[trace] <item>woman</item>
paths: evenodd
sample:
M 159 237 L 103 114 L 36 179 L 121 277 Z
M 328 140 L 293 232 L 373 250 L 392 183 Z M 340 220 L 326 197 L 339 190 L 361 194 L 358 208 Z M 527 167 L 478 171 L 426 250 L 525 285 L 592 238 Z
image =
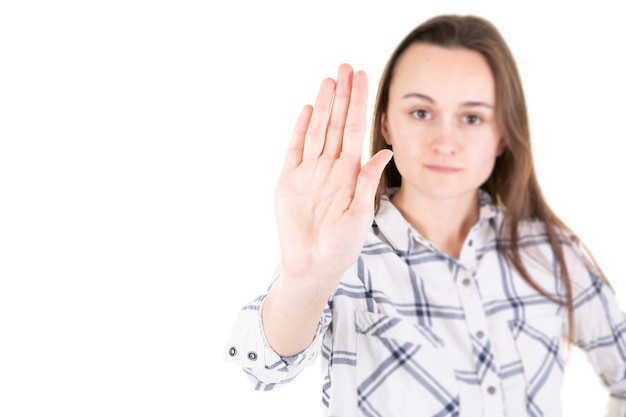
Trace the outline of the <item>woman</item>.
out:
M 328 416 L 541 416 L 561 416 L 560 393 L 564 368 L 565 340 L 583 348 L 610 391 L 610 415 L 626 414 L 626 357 L 625 318 L 607 281 L 572 233 L 551 210 L 543 198 L 534 171 L 524 96 L 514 60 L 498 30 L 486 20 L 471 16 L 439 16 L 420 25 L 400 43 L 383 72 L 376 101 L 371 146 L 372 158 L 361 168 L 361 149 L 365 126 L 367 75 L 342 64 L 336 80 L 323 80 L 314 106 L 305 106 L 297 122 L 277 186 L 275 199 L 281 261 L 270 291 L 243 308 L 227 347 L 226 357 L 244 367 L 260 391 L 289 381 L 321 354 L 324 373 L 323 402 Z

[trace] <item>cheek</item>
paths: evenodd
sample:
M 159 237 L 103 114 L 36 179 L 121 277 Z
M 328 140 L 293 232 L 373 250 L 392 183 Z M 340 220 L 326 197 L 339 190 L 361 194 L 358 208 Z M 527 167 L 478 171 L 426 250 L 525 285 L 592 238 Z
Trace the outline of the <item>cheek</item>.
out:
M 412 140 L 408 141 L 396 138 L 394 142 L 394 154 L 407 164 L 414 164 L 418 162 L 423 156 L 425 151 L 420 141 L 416 140 Z
M 490 174 L 495 164 L 496 159 L 498 155 L 498 147 L 496 146 L 481 149 L 483 150 L 476 153 L 474 159 L 477 163 L 480 170 L 486 172 L 487 175 Z
M 423 152 L 417 143 L 408 143 L 396 140 L 393 147 L 394 153 L 394 161 L 399 173 L 403 176 L 411 175 L 411 172 L 421 165 L 421 161 L 423 160 Z

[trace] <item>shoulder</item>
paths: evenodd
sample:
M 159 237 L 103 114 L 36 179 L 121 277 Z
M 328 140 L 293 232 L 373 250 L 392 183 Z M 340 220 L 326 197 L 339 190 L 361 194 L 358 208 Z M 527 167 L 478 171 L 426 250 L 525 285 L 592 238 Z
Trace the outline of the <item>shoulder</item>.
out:
M 574 232 L 564 227 L 550 226 L 541 221 L 533 220 L 520 221 L 518 245 L 525 259 L 529 258 L 540 259 L 554 271 L 566 268 L 574 294 L 583 291 L 599 282 L 604 281 L 600 269 L 588 249 Z M 553 233 L 555 245 L 550 241 L 549 232 L 549 226 Z

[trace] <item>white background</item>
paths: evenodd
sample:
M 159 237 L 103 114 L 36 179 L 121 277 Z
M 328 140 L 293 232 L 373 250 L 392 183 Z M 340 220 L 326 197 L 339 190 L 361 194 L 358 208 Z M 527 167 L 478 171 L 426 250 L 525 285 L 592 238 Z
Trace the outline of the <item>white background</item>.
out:
M 399 40 L 421 21 L 440 13 L 479 14 L 493 21 L 505 36 L 517 59 L 527 95 L 538 177 L 553 208 L 587 243 L 616 288 L 620 299 L 626 302 L 622 243 L 626 234 L 623 197 L 625 85 L 622 43 L 626 34 L 621 15 L 604 0 L 556 5 L 552 3 L 453 1 L 243 1 L 110 1 L 5 1 L 0 6 L 0 416 L 321 416 L 319 368 L 307 369 L 294 383 L 272 392 L 256 393 L 238 368 L 222 360 L 222 351 L 239 307 L 265 290 L 278 256 L 274 225 L 272 193 L 287 141 L 300 108 L 314 99 L 319 82 L 345 61 L 369 73 L 372 100 L 382 66 Z M 564 402 L 567 416 L 602 416 L 606 396 L 582 355 L 574 354 L 566 375 Z

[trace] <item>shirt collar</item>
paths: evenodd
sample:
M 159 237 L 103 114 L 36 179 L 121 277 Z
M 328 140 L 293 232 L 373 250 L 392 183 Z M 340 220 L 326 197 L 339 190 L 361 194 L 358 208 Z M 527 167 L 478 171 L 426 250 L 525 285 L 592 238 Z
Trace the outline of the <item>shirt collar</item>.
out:
M 397 187 L 388 190 L 388 192 L 382 195 L 380 200 L 379 209 L 375 217 L 374 222 L 380 232 L 395 250 L 403 252 L 408 252 L 412 245 L 411 243 L 414 236 L 419 241 L 427 246 L 434 246 L 419 234 L 419 232 L 415 231 L 398 210 L 390 201 L 391 197 L 398 191 Z M 479 221 L 472 229 L 473 232 L 482 227 L 491 219 L 495 217 L 498 211 L 493 202 L 491 196 L 485 191 L 479 188 Z

